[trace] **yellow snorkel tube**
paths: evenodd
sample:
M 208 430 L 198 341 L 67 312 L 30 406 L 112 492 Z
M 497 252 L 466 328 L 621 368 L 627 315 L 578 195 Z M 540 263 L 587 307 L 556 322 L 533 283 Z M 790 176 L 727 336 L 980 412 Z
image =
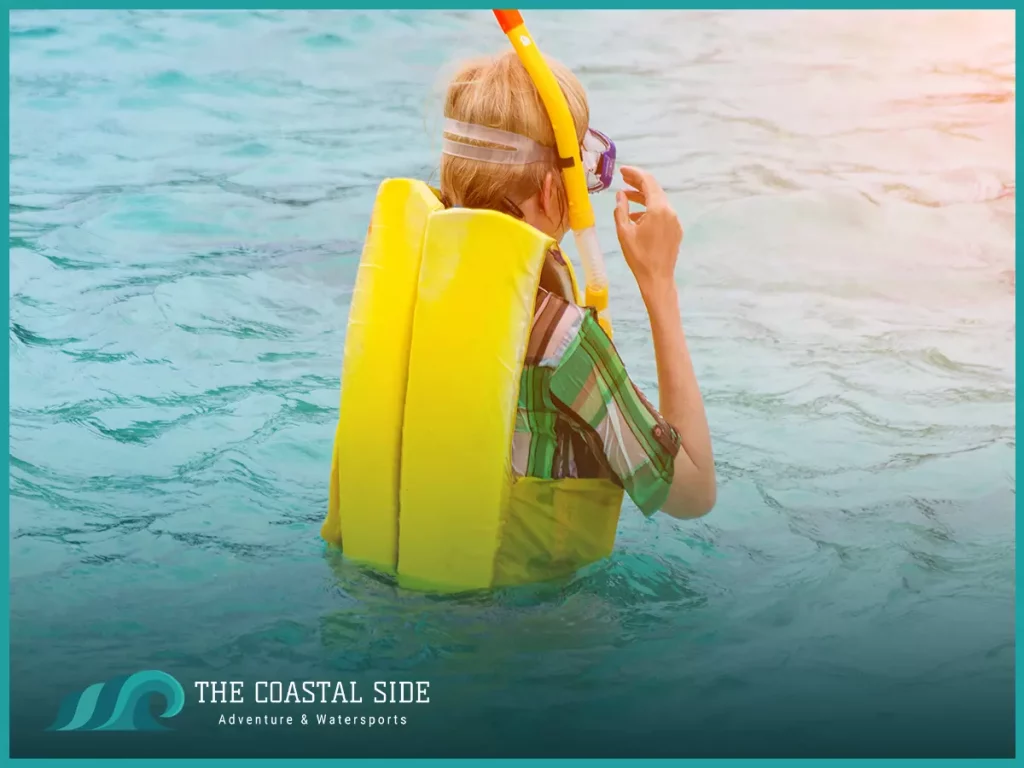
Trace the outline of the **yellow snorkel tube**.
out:
M 597 310 L 600 323 L 610 337 L 613 332 L 608 310 L 608 280 L 596 231 L 594 214 L 590 201 L 577 132 L 565 97 L 554 75 L 535 44 L 518 10 L 493 10 L 502 31 L 506 34 L 537 89 L 550 119 L 555 137 L 569 206 L 569 220 L 584 271 L 585 281 L 585 304 Z

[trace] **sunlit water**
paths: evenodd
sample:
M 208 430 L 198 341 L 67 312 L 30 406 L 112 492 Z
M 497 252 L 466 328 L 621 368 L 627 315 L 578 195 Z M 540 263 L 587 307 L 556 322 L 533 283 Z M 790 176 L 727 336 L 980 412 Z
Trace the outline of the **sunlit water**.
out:
M 1012 13 L 529 13 L 539 44 L 573 68 L 590 93 L 593 124 L 616 138 L 623 161 L 652 169 L 668 190 L 687 231 L 678 271 L 685 325 L 709 414 L 721 479 L 718 508 L 701 522 L 645 519 L 627 503 L 613 557 L 560 584 L 438 602 L 326 558 L 317 532 L 324 512 L 347 310 L 375 187 L 384 176 L 437 177 L 440 85 L 455 60 L 507 46 L 488 12 L 420 12 L 14 12 L 11 17 L 10 269 L 12 681 L 15 699 L 51 718 L 53 691 L 40 692 L 43 676 L 61 693 L 109 676 L 155 666 L 187 679 L 227 679 L 262 670 L 273 679 L 344 679 L 354 673 L 433 680 L 434 745 L 452 741 L 455 718 L 470 750 L 510 755 L 535 737 L 549 755 L 567 743 L 639 754 L 651 743 L 640 735 L 693 728 L 674 753 L 685 754 L 708 729 L 736 728 L 756 751 L 755 721 L 778 737 L 871 747 L 872 729 L 888 724 L 904 735 L 931 716 L 936 743 L 953 740 L 943 716 L 978 735 L 976 749 L 1006 750 L 1012 716 L 1015 459 L 1015 39 Z M 610 195 L 594 199 L 610 275 L 618 345 L 638 384 L 656 396 L 656 374 L 643 304 L 615 245 Z

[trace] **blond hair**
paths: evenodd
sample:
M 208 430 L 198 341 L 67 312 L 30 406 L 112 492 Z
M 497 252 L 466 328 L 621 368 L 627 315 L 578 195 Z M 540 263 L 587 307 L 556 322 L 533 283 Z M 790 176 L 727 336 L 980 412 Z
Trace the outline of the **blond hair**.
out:
M 544 146 L 555 147 L 554 131 L 542 101 L 529 75 L 513 50 L 494 57 L 464 63 L 448 85 L 444 107 L 444 117 L 502 130 L 525 136 Z M 473 208 L 504 210 L 507 201 L 518 205 L 540 190 L 547 173 L 554 171 L 555 189 L 564 214 L 567 204 L 560 170 L 555 162 L 540 162 L 523 165 L 497 164 L 442 154 L 440 173 L 440 185 L 443 198 L 450 204 Z M 578 142 L 582 142 L 589 124 L 589 107 L 584 89 L 576 77 L 561 63 L 548 59 L 548 63 L 566 98 L 575 125 Z M 485 142 L 472 141 L 474 145 L 493 146 Z

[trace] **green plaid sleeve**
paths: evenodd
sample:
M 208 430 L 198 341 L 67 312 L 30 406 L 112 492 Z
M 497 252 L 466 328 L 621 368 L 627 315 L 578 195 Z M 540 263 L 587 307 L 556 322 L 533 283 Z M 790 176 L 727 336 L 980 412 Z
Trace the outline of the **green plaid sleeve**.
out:
M 609 467 L 618 478 L 629 496 L 645 515 L 649 516 L 661 508 L 667 499 L 673 476 L 675 459 L 680 447 L 680 435 L 657 411 L 630 380 L 621 359 L 608 336 L 600 326 L 593 310 L 588 310 L 579 328 L 559 360 L 551 379 L 551 393 L 559 404 L 592 431 L 603 448 Z

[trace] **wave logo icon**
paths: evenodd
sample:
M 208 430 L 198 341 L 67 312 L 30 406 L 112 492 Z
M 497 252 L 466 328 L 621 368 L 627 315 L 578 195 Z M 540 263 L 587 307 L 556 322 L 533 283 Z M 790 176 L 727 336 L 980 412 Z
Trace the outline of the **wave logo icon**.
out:
M 171 729 L 155 720 L 150 710 L 150 696 L 160 695 L 165 703 L 160 719 L 174 718 L 182 709 L 185 701 L 184 689 L 175 678 L 159 670 L 146 670 L 93 685 L 80 692 L 67 696 L 61 704 L 56 720 L 47 730 L 52 731 L 166 731 Z

